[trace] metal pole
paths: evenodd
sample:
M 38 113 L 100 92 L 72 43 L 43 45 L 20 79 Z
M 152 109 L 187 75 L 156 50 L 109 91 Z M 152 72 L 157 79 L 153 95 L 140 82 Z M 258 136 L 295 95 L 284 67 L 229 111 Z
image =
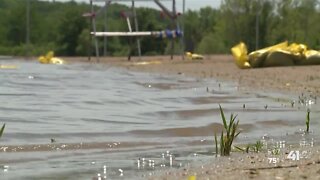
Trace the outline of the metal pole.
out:
M 184 33 L 185 25 L 185 9 L 186 3 L 185 5 L 185 0 L 183 0 L 183 4 L 182 17 L 182 27 L 181 29 L 182 33 L 183 33 L 180 42 L 181 40 L 182 56 L 183 61 L 184 59 L 185 43 Z
M 30 57 L 29 56 L 29 52 L 30 40 L 30 0 L 27 0 L 26 15 L 26 58 Z
M 175 21 L 176 23 L 176 4 L 175 0 L 172 0 L 172 12 L 173 16 L 172 21 L 172 25 L 173 29 L 176 24 Z M 171 60 L 173 60 L 174 48 L 174 38 L 172 38 L 171 41 Z
M 135 1 L 133 0 L 132 3 L 132 8 L 134 20 L 135 26 L 135 31 L 137 32 L 139 31 L 138 27 L 138 23 L 137 16 L 135 8 Z M 141 51 L 140 38 L 137 38 L 137 45 L 139 58 L 141 59 Z
M 95 18 L 96 18 L 95 16 L 93 4 L 91 7 L 92 19 L 92 23 L 94 34 L 96 31 L 96 25 Z M 95 47 L 97 62 L 99 62 L 99 51 L 98 42 L 96 37 L 94 37 Z M 92 0 L 90 0 L 91 2 L 92 3 Z
M 261 9 L 260 11 L 260 5 L 257 4 L 256 20 L 256 41 L 255 46 L 256 44 L 256 50 L 259 49 L 259 25 L 260 13 Z
M 259 47 L 259 16 L 257 13 L 256 18 L 256 44 L 255 42 L 256 46 L 256 51 Z
M 92 36 L 90 33 L 90 39 L 89 50 L 88 57 L 88 61 L 91 61 L 92 48 L 92 44 L 93 38 L 92 40 Z M 92 0 L 90 0 L 91 13 L 90 22 L 90 32 L 92 32 L 92 28 L 93 24 L 92 26 L 93 22 L 93 13 L 92 15 L 93 11 L 92 13 L 93 6 L 92 8 L 93 4 Z
M 104 31 L 107 32 L 107 9 L 108 1 L 106 1 L 105 4 L 104 19 Z M 104 46 L 103 53 L 104 51 L 103 55 L 106 56 L 107 56 L 107 38 L 105 35 L 104 40 Z

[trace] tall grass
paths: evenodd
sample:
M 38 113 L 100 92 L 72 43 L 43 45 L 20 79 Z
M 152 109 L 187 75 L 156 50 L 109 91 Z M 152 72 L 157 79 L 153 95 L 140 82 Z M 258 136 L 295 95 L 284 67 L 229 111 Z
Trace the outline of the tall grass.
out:
M 229 156 L 232 148 L 232 144 L 234 140 L 240 133 L 240 131 L 238 131 L 239 120 L 235 121 L 237 116 L 232 114 L 231 115 L 228 124 L 226 119 L 222 108 L 221 105 L 219 105 L 221 117 L 223 124 L 224 130 L 222 130 L 220 140 L 220 144 L 219 142 L 220 148 L 220 155 L 223 156 Z M 218 151 L 218 146 L 217 135 L 215 134 L 216 153 L 216 156 L 219 152 Z M 225 130 L 225 134 L 224 132 Z
M 0 139 L 2 136 L 5 128 L 5 124 L 3 124 L 2 128 L 0 130 Z

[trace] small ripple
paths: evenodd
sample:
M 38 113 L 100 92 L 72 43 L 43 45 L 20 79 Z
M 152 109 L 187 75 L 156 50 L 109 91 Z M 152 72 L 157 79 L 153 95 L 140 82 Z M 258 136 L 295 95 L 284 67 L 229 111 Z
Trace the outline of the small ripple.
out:
M 137 148 L 161 145 L 161 143 L 153 142 L 95 142 L 85 143 L 81 142 L 79 143 L 61 143 L 41 144 L 19 145 L 0 146 L 0 152 L 33 152 L 46 151 L 50 151 L 73 150 L 77 150 L 104 149 L 113 149 L 117 148 L 117 150 L 121 149 L 130 148 Z
M 145 87 L 150 88 L 154 88 L 162 90 L 167 90 L 174 89 L 179 86 L 177 85 L 179 84 L 169 83 L 145 83 L 135 82 L 135 84 Z
M 0 111 L 8 111 L 13 112 L 11 111 L 26 112 L 53 112 L 50 110 L 41 109 L 27 108 L 20 108 L 4 107 L 0 107 Z
M 58 139 L 67 139 L 76 137 L 77 138 L 88 138 L 95 137 L 93 138 L 100 137 L 122 137 L 127 135 L 127 133 L 123 132 L 73 132 L 69 133 L 67 132 L 61 133 L 63 132 L 57 133 L 44 133 L 38 132 L 40 133 L 7 133 L 5 134 L 7 139 L 11 139 L 12 138 L 17 139 L 32 140 L 41 139 L 45 139 L 49 140 L 53 137 L 57 138 Z
M 185 98 L 193 104 L 211 104 L 226 103 L 232 101 L 238 97 L 234 96 L 231 96 L 232 95 L 228 96 L 219 96 L 203 97 L 187 97 Z
M 157 130 L 136 130 L 130 131 L 128 132 L 137 135 L 141 135 L 143 136 L 148 135 L 148 137 L 154 136 L 155 137 L 185 137 L 204 136 L 211 136 L 215 133 L 213 132 L 218 132 L 222 131 L 223 127 L 223 125 L 219 123 L 212 123 L 206 126 L 194 127 L 172 128 Z M 240 126 L 239 124 L 239 128 L 245 131 L 249 131 L 249 130 L 253 129 L 254 125 L 250 124 L 241 124 Z
M 141 124 L 151 124 L 149 123 L 135 122 L 123 121 L 119 121 L 107 120 L 103 119 L 87 118 L 81 118 L 81 120 L 88 122 L 92 122 L 103 123 L 118 124 L 134 124 L 132 125 Z
M 95 101 L 83 101 L 83 103 L 90 105 L 103 105 L 104 103 L 99 102 Z
M 11 85 L 13 85 L 27 87 L 35 87 L 39 88 L 44 87 L 54 88 L 59 89 L 55 87 L 57 86 L 53 84 L 52 84 L 36 83 L 33 82 L 31 83 L 14 82 L 10 82 Z
M 167 111 L 161 111 L 149 113 L 144 113 L 141 115 L 153 116 L 157 115 L 163 117 L 167 117 L 165 118 L 177 116 L 182 118 L 185 119 L 193 119 L 197 117 L 201 117 L 211 115 L 213 115 L 220 112 L 219 109 L 215 108 L 211 108 L 213 109 L 197 109 L 185 110 Z
M 44 123 L 39 121 L 33 120 L 28 120 L 20 118 L 6 117 L 0 117 L 0 121 L 6 123 L 22 123 L 39 124 Z
M 36 94 L 30 93 L 0 93 L 0 96 L 15 96 L 19 97 L 24 96 L 38 96 Z

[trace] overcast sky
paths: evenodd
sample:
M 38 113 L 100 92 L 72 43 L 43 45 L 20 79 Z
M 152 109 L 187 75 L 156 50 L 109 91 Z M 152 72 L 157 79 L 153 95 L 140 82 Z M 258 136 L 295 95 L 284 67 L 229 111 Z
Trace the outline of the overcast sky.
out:
M 219 7 L 220 3 L 221 0 L 186 0 L 186 8 L 188 9 L 197 10 L 201 8 L 202 7 L 210 6 L 211 7 Z M 155 3 L 153 2 L 138 2 L 137 0 L 136 5 L 139 6 L 147 6 L 156 8 Z M 182 9 L 182 0 L 176 0 L 177 4 L 177 8 L 181 13 Z M 170 1 L 163 1 L 163 5 L 164 3 L 168 8 L 172 6 L 170 6 Z M 81 2 L 89 2 L 89 0 L 76 0 L 74 1 Z M 71 0 L 54 0 L 56 1 L 60 1 L 64 2 L 69 1 Z M 51 0 L 49 1 L 54 1 L 52 0 Z

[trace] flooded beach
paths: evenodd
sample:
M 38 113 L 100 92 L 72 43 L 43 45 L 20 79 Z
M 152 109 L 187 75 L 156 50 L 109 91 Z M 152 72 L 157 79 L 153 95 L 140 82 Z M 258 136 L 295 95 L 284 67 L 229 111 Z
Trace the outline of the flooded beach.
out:
M 17 69 L 0 69 L 0 124 L 7 124 L 3 136 L 0 142 L 0 175 L 2 179 L 94 179 L 106 177 L 112 179 L 144 179 L 159 172 L 174 168 L 181 168 L 213 160 L 215 150 L 213 138 L 215 132 L 219 133 L 222 129 L 222 125 L 219 108 L 220 103 L 228 117 L 230 113 L 237 114 L 242 132 L 236 140 L 236 144 L 243 144 L 255 142 L 263 137 L 273 141 L 283 140 L 290 144 L 294 144 L 300 141 L 294 134 L 298 134 L 305 129 L 305 121 L 307 109 L 311 110 L 311 119 L 318 119 L 320 115 L 316 97 L 306 94 L 284 94 L 241 89 L 240 84 L 211 79 L 192 77 L 181 74 L 172 75 L 160 73 L 137 72 L 105 64 L 74 63 L 58 66 L 40 64 L 32 61 L 2 60 L 1 64 L 15 64 Z M 313 132 L 309 138 L 316 142 L 319 132 Z M 312 127 L 319 127 L 319 121 L 312 121 Z

